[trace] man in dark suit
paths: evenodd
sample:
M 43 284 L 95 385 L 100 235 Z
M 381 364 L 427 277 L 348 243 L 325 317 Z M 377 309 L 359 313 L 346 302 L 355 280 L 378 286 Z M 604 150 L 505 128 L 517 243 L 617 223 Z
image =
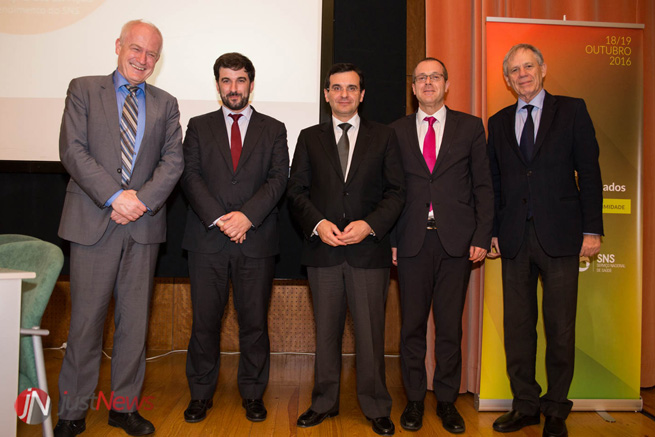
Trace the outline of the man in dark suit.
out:
M 501 110 L 490 118 L 488 145 L 495 195 L 495 215 L 491 257 L 502 256 L 505 348 L 508 374 L 514 398 L 511 411 L 498 418 L 493 426 L 496 431 L 511 432 L 540 422 L 540 411 L 546 416 L 543 436 L 567 436 L 565 420 L 573 406 L 567 397 L 574 370 L 575 340 L 575 323 L 579 266 L 579 257 L 592 257 L 599 252 L 603 233 L 602 210 L 602 184 L 598 160 L 599 150 L 593 125 L 583 100 L 564 96 L 553 96 L 542 89 L 547 67 L 539 50 L 529 44 L 519 44 L 510 49 L 502 63 L 505 80 L 518 96 L 518 103 Z M 543 315 L 547 346 L 546 355 L 547 393 L 539 399 L 541 388 L 535 379 L 537 304 L 537 284 L 540 275 L 543 283 Z
M 94 76 L 74 79 L 69 86 L 60 133 L 60 158 L 70 176 L 58 236 L 71 242 L 71 320 L 66 352 L 59 378 L 59 421 L 55 429 L 55 436 L 73 436 L 85 431 L 85 407 L 94 395 L 101 360 L 103 327 L 112 293 L 116 302 L 111 387 L 114 397 L 129 400 L 119 412 L 117 402 L 109 413 L 109 425 L 123 428 L 130 435 L 144 435 L 154 432 L 153 425 L 139 415 L 137 408 L 144 376 L 149 307 L 159 243 L 164 242 L 166 233 L 166 200 L 184 169 L 178 107 L 176 98 L 144 81 L 152 74 L 162 49 L 162 35 L 154 25 L 136 20 L 124 24 L 120 37 L 116 40 L 117 70 L 108 76 Z
M 226 53 L 218 58 L 214 65 L 216 85 L 223 104 L 222 109 L 190 119 L 184 143 L 184 154 L 186 165 L 181 184 L 189 203 L 183 246 L 189 253 L 189 266 L 193 312 L 193 324 L 187 359 L 187 377 L 192 398 L 184 415 L 186 422 L 199 422 L 205 418 L 215 391 L 220 367 L 220 333 L 222 316 L 229 297 L 229 281 L 233 286 L 233 299 L 239 322 L 240 357 L 238 375 L 238 385 L 248 420 L 257 422 L 265 420 L 267 412 L 262 399 L 268 381 L 270 358 L 267 316 L 274 271 L 274 259 L 278 251 L 278 214 L 276 205 L 284 193 L 288 177 L 289 161 L 285 124 L 254 110 L 248 99 L 254 87 L 255 70 L 251 61 L 240 53 Z
M 341 344 L 347 305 L 351 312 L 355 325 L 358 400 L 365 416 L 371 420 L 374 432 L 383 435 L 393 435 L 394 426 L 390 418 L 391 398 L 386 388 L 384 358 L 385 303 L 388 290 L 390 259 L 389 233 L 402 208 L 404 200 L 404 180 L 397 141 L 393 129 L 361 119 L 356 111 L 365 94 L 363 73 L 352 64 L 335 64 L 328 73 L 325 84 L 324 95 L 332 110 L 332 116 L 329 122 L 305 129 L 300 133 L 293 160 L 288 192 L 291 209 L 305 236 L 301 260 L 306 265 L 312 294 L 316 327 L 315 380 L 311 407 L 298 418 L 298 427 L 310 427 L 338 414 L 341 361 Z
M 427 58 L 418 63 L 413 73 L 412 89 L 419 103 L 418 112 L 396 121 L 393 125 L 399 140 L 407 188 L 407 201 L 392 235 L 393 261 L 398 267 L 402 315 L 401 342 L 401 366 L 408 403 L 401 417 L 401 426 L 408 431 L 421 429 L 427 383 L 425 364 L 427 323 L 431 307 L 434 313 L 436 367 L 433 386 L 438 403 L 437 412 L 445 429 L 453 433 L 464 433 L 465 425 L 454 404 L 458 395 L 461 379 L 461 355 L 462 315 L 472 263 L 482 261 L 490 244 L 493 219 L 493 193 L 483 125 L 479 118 L 447 108 L 443 102 L 449 85 L 447 68 L 436 58 Z

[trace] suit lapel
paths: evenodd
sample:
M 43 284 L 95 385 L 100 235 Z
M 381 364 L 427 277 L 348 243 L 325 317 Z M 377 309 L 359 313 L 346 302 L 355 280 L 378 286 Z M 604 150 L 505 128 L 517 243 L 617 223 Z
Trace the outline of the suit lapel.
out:
M 320 142 L 325 151 L 328 160 L 334 168 L 338 175 L 340 176 L 340 180 L 343 181 L 344 177 L 338 154 L 332 121 L 330 117 L 330 121 L 322 126 L 324 130 L 320 133 L 319 138 Z
M 446 106 L 446 119 L 442 139 L 441 144 L 435 165 L 432 173 L 435 174 L 446 158 L 455 136 L 457 130 L 458 118 L 457 114 L 452 112 Z
M 360 117 L 360 125 L 350 166 L 346 182 L 346 185 L 350 183 L 353 179 L 355 174 L 368 150 L 370 143 L 371 131 L 366 120 Z
M 139 152 L 136 157 L 135 161 L 133 165 L 135 171 L 139 168 L 137 164 L 142 156 L 149 151 L 149 147 L 150 135 L 153 131 L 155 126 L 155 122 L 159 117 L 160 108 L 158 99 L 156 97 L 152 92 L 146 83 L 145 89 L 146 107 L 145 128 L 143 137 L 139 148 Z
M 534 160 L 544 142 L 547 132 L 549 132 L 550 128 L 555 116 L 557 105 L 557 101 L 555 97 L 546 92 L 537 134 L 533 158 Z
M 113 72 L 100 84 L 100 96 L 108 126 L 108 130 L 111 134 L 110 143 L 113 147 L 116 160 L 120 163 L 121 159 L 120 126 L 120 122 L 118 118 L 118 114 L 116 94 L 113 83 Z
M 257 145 L 263 129 L 263 117 L 253 109 L 246 133 L 243 143 L 243 146 L 236 173 L 240 170 L 248 159 L 254 149 Z
M 512 150 L 516 153 L 520 160 L 525 163 L 525 160 L 520 150 L 518 142 L 517 142 L 515 129 L 516 123 L 516 116 L 517 102 L 513 105 L 508 107 L 503 110 L 503 124 L 505 131 L 505 135 L 510 141 L 510 146 Z
M 227 166 L 233 174 L 234 172 L 228 136 L 223 112 L 222 108 L 213 113 L 210 122 L 210 129 L 215 140 L 217 146 Z
M 416 113 L 408 116 L 404 119 L 401 131 L 404 138 L 398 140 L 402 147 L 403 144 L 408 144 L 410 153 L 417 161 L 419 166 L 421 166 L 425 172 L 429 174 L 430 172 L 425 161 L 425 159 L 421 151 L 418 136 L 416 125 Z

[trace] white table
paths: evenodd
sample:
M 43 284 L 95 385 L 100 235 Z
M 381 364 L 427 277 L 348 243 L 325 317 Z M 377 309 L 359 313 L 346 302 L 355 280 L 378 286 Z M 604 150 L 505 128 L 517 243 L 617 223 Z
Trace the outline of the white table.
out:
M 11 436 L 16 436 L 17 416 L 13 407 L 18 394 L 20 329 L 21 303 L 21 280 L 36 278 L 36 273 L 13 270 L 0 267 L 0 343 L 2 351 L 0 355 L 0 373 L 2 380 L 0 387 L 0 424 L 2 424 L 2 435 Z

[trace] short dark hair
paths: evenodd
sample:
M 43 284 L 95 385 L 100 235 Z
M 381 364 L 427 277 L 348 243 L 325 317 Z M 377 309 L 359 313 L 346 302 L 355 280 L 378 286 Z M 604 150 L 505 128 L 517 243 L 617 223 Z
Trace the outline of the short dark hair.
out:
M 351 63 L 337 63 L 332 66 L 325 77 L 324 87 L 327 91 L 330 87 L 330 77 L 335 74 L 353 71 L 359 76 L 359 83 L 360 91 L 365 91 L 365 82 L 363 73 L 358 67 Z
M 440 63 L 443 68 L 443 72 L 444 80 L 448 82 L 448 74 L 447 69 L 444 63 L 440 60 L 436 58 L 432 57 L 426 57 L 417 63 L 412 73 L 412 81 L 414 81 L 416 77 L 415 74 L 416 68 L 420 63 L 428 61 L 435 61 L 439 63 Z
M 245 56 L 236 52 L 232 52 L 230 53 L 226 53 L 222 55 L 216 60 L 213 68 L 216 81 L 218 82 L 219 76 L 220 68 L 227 68 L 233 70 L 245 69 L 250 82 L 254 82 L 255 74 L 255 68 L 251 61 Z

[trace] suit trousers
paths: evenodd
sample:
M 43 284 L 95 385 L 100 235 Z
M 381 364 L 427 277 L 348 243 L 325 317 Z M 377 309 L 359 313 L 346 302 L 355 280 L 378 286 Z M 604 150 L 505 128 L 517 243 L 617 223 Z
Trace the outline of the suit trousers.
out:
M 357 392 L 360 407 L 367 418 L 374 418 L 390 416 L 392 400 L 386 386 L 384 357 L 385 305 L 389 283 L 389 268 L 366 269 L 352 267 L 346 261 L 339 265 L 328 267 L 307 267 L 308 277 L 311 288 L 316 328 L 315 378 L 311 409 L 319 413 L 336 412 L 339 408 L 342 342 L 347 307 L 349 308 L 354 322 L 356 354 Z
M 462 316 L 472 264 L 468 256 L 452 257 L 445 252 L 436 230 L 428 230 L 419 253 L 413 257 L 398 257 L 398 266 L 402 320 L 400 353 L 401 351 L 401 367 L 405 390 L 409 401 L 423 401 L 427 388 L 427 379 L 425 363 L 427 324 L 431 308 L 434 314 L 436 367 L 433 382 L 434 391 L 438 401 L 454 402 L 459 394 L 462 360 L 461 356 Z
M 186 372 L 192 399 L 209 399 L 213 397 L 218 379 L 220 364 L 220 344 L 221 322 L 229 296 L 229 280 L 233 282 L 233 299 L 239 326 L 239 339 L 240 355 L 237 380 L 240 393 L 243 399 L 261 399 L 268 383 L 270 363 L 270 348 L 267 323 L 268 311 L 274 272 L 274 257 L 252 258 L 243 255 L 238 244 L 229 241 L 221 252 L 213 253 L 189 252 L 189 267 L 193 316 L 192 332 L 188 349 Z
M 119 412 L 132 412 L 137 410 L 137 403 L 132 401 L 141 394 L 145 371 L 145 362 L 150 300 L 152 292 L 154 271 L 158 252 L 159 244 L 139 244 L 130 236 L 127 225 L 123 226 L 111 221 L 101 239 L 94 245 L 86 246 L 71 242 L 70 290 L 71 294 L 71 319 L 66 351 L 59 377 L 59 418 L 66 420 L 77 420 L 85 417 L 87 411 L 84 407 L 94 394 L 97 383 L 102 353 L 103 329 L 112 294 L 115 300 L 114 331 L 111 370 L 111 387 L 115 397 L 126 397 L 131 403 Z M 108 400 L 110 394 L 104 394 Z
M 512 259 L 502 258 L 502 271 L 504 314 L 504 339 L 508 374 L 513 395 L 513 408 L 526 415 L 534 415 L 541 411 L 544 415 L 567 418 L 573 404 L 567 398 L 574 371 L 575 343 L 575 327 L 579 266 L 579 256 L 552 257 L 546 254 L 539 242 L 532 219 L 527 222 L 523 243 L 516 257 Z M 546 368 L 548 387 L 546 394 L 540 398 L 541 388 L 535 378 L 537 343 L 536 327 L 538 319 L 537 284 L 541 275 L 543 289 L 542 310 L 547 345 L 546 350 Z

